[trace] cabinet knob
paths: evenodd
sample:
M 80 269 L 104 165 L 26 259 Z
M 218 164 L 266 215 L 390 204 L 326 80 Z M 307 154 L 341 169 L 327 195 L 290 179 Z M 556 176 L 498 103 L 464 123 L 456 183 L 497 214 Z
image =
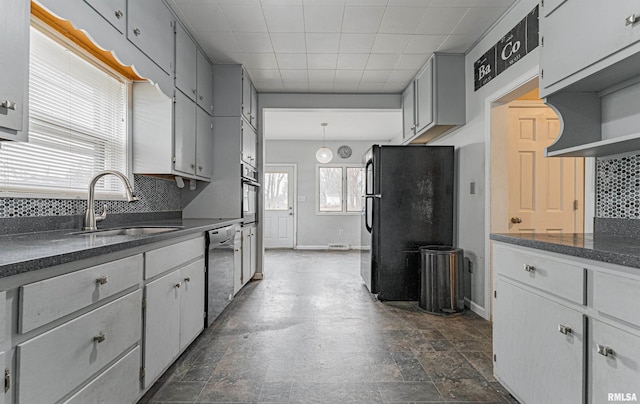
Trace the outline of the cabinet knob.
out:
M 631 25 L 639 21 L 640 20 L 640 16 L 636 16 L 635 14 L 632 14 L 625 19 L 625 24 L 626 26 Z
M 123 12 L 121 10 L 117 10 L 115 13 L 116 18 L 121 19 L 123 18 Z
M 566 335 L 571 334 L 572 332 L 572 330 L 570 326 L 559 324 L 558 326 L 558 330 L 561 334 Z
M 180 288 L 181 287 L 181 283 L 180 282 L 174 285 L 175 288 Z
M 613 349 L 609 347 L 604 345 L 596 344 L 597 352 L 599 354 L 606 357 L 615 355 Z
M 12 101 L 8 100 L 4 100 L 0 105 L 3 108 L 10 110 L 15 110 L 16 106 L 16 103 Z
M 195 167 L 195 163 L 191 163 L 190 165 L 191 169 L 195 169 L 196 165 Z
M 524 270 L 527 272 L 535 272 L 536 269 L 535 266 L 527 264 L 524 264 Z
M 96 283 L 99 285 L 103 285 L 108 283 L 108 276 L 101 276 L 96 279 Z
M 522 219 L 518 217 L 513 217 L 510 219 L 511 223 L 516 224 L 522 223 Z
M 199 98 L 201 101 L 204 100 L 204 96 L 200 95 Z
M 105 341 L 106 339 L 106 335 L 102 332 L 99 333 L 99 334 L 93 337 L 93 341 L 99 343 L 101 343 Z
M 186 277 L 185 279 L 184 277 L 184 282 L 190 282 L 191 278 L 190 277 Z
M 135 28 L 133 31 L 133 33 L 137 36 L 139 36 L 141 34 L 141 30 L 139 28 Z
M 203 166 L 198 166 L 198 170 L 201 171 L 203 170 Z
M 192 89 L 192 93 L 195 94 L 196 94 L 197 90 L 196 89 Z

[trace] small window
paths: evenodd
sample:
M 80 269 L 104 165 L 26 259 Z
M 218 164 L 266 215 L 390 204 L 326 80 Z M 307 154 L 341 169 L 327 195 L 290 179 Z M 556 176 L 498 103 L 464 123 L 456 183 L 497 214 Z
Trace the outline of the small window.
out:
M 362 195 L 364 188 L 364 169 L 360 167 L 342 165 L 340 166 L 329 166 L 323 165 L 318 167 L 318 171 L 317 175 L 318 183 L 317 212 L 327 214 L 336 214 L 347 213 L 352 214 L 361 212 Z
M 264 196 L 265 210 L 285 211 L 289 210 L 289 174 L 285 172 L 270 172 L 264 174 Z
M 43 24 L 34 20 L 31 30 L 29 84 L 29 142 L 0 142 L 0 191 L 13 194 L 25 194 L 31 197 L 86 197 L 86 190 L 92 176 L 99 171 L 111 169 L 128 174 L 128 124 L 127 119 L 129 82 L 108 68 Z M 102 198 L 120 198 L 125 194 L 121 184 L 114 176 L 107 176 L 98 182 L 95 193 Z

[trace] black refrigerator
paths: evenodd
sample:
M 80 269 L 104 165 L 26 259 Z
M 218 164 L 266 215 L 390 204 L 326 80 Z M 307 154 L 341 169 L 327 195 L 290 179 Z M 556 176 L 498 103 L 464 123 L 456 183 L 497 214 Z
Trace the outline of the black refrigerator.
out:
M 361 266 L 361 275 L 369 291 L 377 296 L 378 300 L 420 300 L 420 256 L 418 248 L 425 245 L 453 245 L 454 189 L 454 148 L 450 146 L 400 146 L 374 145 L 364 155 L 363 162 L 365 166 L 365 192 L 362 211 Z

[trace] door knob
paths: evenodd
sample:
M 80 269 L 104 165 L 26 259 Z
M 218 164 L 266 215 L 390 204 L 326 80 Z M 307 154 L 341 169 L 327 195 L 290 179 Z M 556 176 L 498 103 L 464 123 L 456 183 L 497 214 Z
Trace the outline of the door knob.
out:
M 513 217 L 510 219 L 511 223 L 516 224 L 522 223 L 522 219 L 518 217 Z

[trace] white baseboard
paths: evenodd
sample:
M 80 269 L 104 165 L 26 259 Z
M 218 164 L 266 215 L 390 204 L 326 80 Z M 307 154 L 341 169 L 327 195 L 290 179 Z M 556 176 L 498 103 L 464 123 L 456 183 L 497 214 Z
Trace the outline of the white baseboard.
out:
M 298 245 L 294 248 L 300 250 L 322 250 L 341 251 L 334 249 L 330 249 L 328 245 Z M 360 246 L 349 245 L 349 250 L 360 250 L 363 248 Z
M 490 316 L 486 309 L 484 307 L 480 306 L 474 302 L 469 300 L 468 298 L 465 298 L 465 305 L 469 306 L 471 310 L 472 311 L 477 314 L 483 318 L 487 320 L 490 320 Z

